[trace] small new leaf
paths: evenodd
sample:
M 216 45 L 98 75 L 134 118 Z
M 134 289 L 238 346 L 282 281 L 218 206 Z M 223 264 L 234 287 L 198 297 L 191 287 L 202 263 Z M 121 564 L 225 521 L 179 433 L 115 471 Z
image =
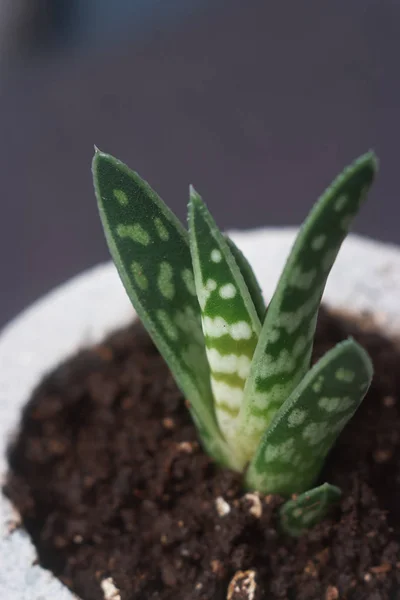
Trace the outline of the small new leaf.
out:
M 235 443 L 235 421 L 242 403 L 244 388 L 261 327 L 260 322 L 247 286 L 225 238 L 218 228 L 200 196 L 191 188 L 188 217 L 190 246 L 192 257 L 195 284 L 202 314 L 202 323 L 208 361 L 211 373 L 211 385 L 213 393 L 216 413 L 220 428 L 227 440 Z
M 202 439 L 209 453 L 220 463 L 231 464 L 231 456 L 221 435 L 215 417 L 204 338 L 202 331 L 199 304 L 197 300 L 187 233 L 178 220 L 147 183 L 125 165 L 111 156 L 97 151 L 93 160 L 94 184 L 101 218 L 110 251 L 128 295 L 135 309 L 170 368 L 179 386 L 188 400 L 192 414 Z
M 325 458 L 339 434 L 358 408 L 368 389 L 372 378 L 372 365 L 369 357 L 362 347 L 353 340 L 349 339 L 339 344 L 325 354 L 313 367 L 279 410 L 263 436 L 255 454 L 250 463 L 246 475 L 246 483 L 249 488 L 265 493 L 276 493 L 286 497 L 306 490 L 313 485 L 319 473 Z
M 328 483 L 324 484 L 301 494 L 295 498 L 286 502 L 280 510 L 280 515 L 281 525 L 284 531 L 292 536 L 299 536 L 306 530 L 321 522 L 332 508 L 338 501 L 341 495 L 340 489 Z
M 238 441 L 248 460 L 252 457 L 263 432 L 278 409 L 303 378 L 309 368 L 318 311 L 328 275 L 351 223 L 365 199 L 376 172 L 376 160 L 373 153 L 368 153 L 344 170 L 317 202 L 299 232 L 267 312 L 246 385 L 244 402 L 239 416 Z

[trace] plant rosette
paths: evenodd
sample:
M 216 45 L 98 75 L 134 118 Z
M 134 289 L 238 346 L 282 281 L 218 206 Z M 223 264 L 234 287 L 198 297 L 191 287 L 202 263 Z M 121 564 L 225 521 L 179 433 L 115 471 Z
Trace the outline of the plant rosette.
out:
M 99 341 L 105 334 L 132 319 L 132 310 L 112 264 L 94 269 L 73 280 L 30 308 L 4 330 L 0 343 L 1 380 L 0 393 L 0 408 L 1 471 L 6 471 L 5 451 L 11 435 L 18 423 L 21 409 L 42 376 L 59 362 L 79 348 Z M 338 309 L 351 309 L 351 313 L 372 312 L 380 326 L 392 336 L 400 331 L 400 313 L 397 300 L 400 292 L 400 251 L 395 247 L 378 243 L 351 235 L 345 241 L 330 275 L 324 295 L 326 303 Z M 0 584 L 5 597 L 17 600 L 52 597 L 63 598 L 71 597 L 68 591 L 55 578 L 35 564 L 35 551 L 30 541 L 23 531 L 15 528 L 18 519 L 7 500 L 2 497 L 0 507 L 1 528 L 0 553 Z M 266 298 L 272 297 L 296 235 L 294 229 L 267 229 L 232 233 L 231 239 L 241 249 L 252 266 Z M 315 473 L 304 482 L 297 483 L 299 490 L 266 489 L 261 470 L 255 465 L 254 474 L 246 477 L 248 487 L 271 493 L 278 492 L 289 497 L 293 493 L 310 489 Z M 293 517 L 298 507 L 305 508 L 300 495 L 293 507 L 293 499 L 283 506 L 282 519 L 288 518 L 291 534 L 296 535 L 299 524 Z M 240 471 L 243 463 L 251 462 L 260 438 L 246 448 L 246 435 L 240 447 L 246 458 L 231 457 L 237 464 L 228 465 Z M 326 508 L 336 498 L 337 488 L 331 486 L 322 493 L 317 487 L 308 493 L 326 501 Z M 229 423 L 223 416 L 219 423 L 222 428 L 227 424 L 224 438 L 229 439 Z M 301 376 L 297 382 L 300 392 L 292 402 L 296 402 L 301 394 Z M 335 373 L 346 367 L 346 363 L 335 365 Z M 322 372 L 313 373 L 311 369 L 311 384 Z M 362 380 L 358 383 L 364 394 L 367 383 Z M 220 456 L 216 450 L 216 459 L 224 463 Z M 362 366 L 367 363 L 362 353 Z M 362 400 L 362 393 L 356 402 Z M 206 432 L 205 447 L 208 442 Z

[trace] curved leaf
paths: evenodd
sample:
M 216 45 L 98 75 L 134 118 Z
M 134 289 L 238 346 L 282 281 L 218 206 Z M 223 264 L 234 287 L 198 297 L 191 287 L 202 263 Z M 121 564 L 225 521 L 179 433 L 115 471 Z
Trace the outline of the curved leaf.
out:
M 286 497 L 306 490 L 315 482 L 326 456 L 340 433 L 357 409 L 365 395 L 371 382 L 373 370 L 369 356 L 362 347 L 353 340 L 349 339 L 337 345 L 323 356 L 313 367 L 276 414 L 270 426 L 262 437 L 254 457 L 250 462 L 246 475 L 247 486 L 262 493 L 275 493 Z
M 222 438 L 215 418 L 209 371 L 201 325 L 199 304 L 196 295 L 187 233 L 177 219 L 147 183 L 125 165 L 111 156 L 97 151 L 93 160 L 94 184 L 101 218 L 110 251 L 130 300 L 171 370 L 179 386 L 188 400 L 192 414 L 207 449 L 218 461 L 230 465 L 233 459 Z
M 243 397 L 243 391 L 261 326 L 247 286 L 225 238 L 218 228 L 200 196 L 191 188 L 189 207 L 189 235 L 196 289 L 202 313 L 202 323 L 208 360 L 211 372 L 211 385 L 214 397 L 215 409 L 220 428 L 227 440 L 235 441 L 235 421 L 240 409 Z
M 299 232 L 275 291 L 267 312 L 246 385 L 244 402 L 239 416 L 238 431 L 239 443 L 248 459 L 253 455 L 262 434 L 275 413 L 301 380 L 309 368 L 318 311 L 327 278 L 342 243 L 348 232 L 349 227 L 365 198 L 374 177 L 377 163 L 373 153 L 368 153 L 360 158 L 340 175 L 322 196 L 312 210 Z

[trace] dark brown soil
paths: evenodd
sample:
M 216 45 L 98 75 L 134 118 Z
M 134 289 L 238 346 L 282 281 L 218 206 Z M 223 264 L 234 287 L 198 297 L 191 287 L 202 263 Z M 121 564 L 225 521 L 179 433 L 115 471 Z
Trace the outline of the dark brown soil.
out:
M 400 552 L 398 543 L 400 530 L 400 353 L 390 341 L 323 312 L 318 327 L 315 358 L 351 333 L 370 351 L 376 370 L 375 380 L 362 406 L 337 443 L 321 478 L 343 488 L 342 504 L 331 517 L 298 540 L 280 535 L 276 515 L 279 498 L 269 497 L 244 497 L 237 475 L 217 469 L 201 449 L 183 401 L 163 361 L 139 324 L 113 335 L 101 345 L 81 352 L 51 373 L 38 387 L 24 412 L 21 431 L 10 452 L 11 471 L 6 488 L 36 546 L 40 563 L 48 568 L 84 600 L 101 600 L 105 597 L 124 600 L 225 600 L 229 583 L 230 600 L 252 599 L 252 578 L 256 584 L 254 599 L 332 600 L 336 599 L 379 600 L 400 597 Z M 221 517 L 217 511 L 222 499 L 229 505 L 229 513 Z

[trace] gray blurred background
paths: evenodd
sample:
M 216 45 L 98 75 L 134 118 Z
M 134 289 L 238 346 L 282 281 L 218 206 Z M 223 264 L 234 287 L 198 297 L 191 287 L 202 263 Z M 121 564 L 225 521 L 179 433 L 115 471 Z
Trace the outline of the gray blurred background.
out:
M 94 144 L 122 159 L 146 178 L 183 220 L 185 216 L 189 183 L 193 183 L 212 209 L 220 226 L 239 228 L 300 223 L 316 197 L 344 165 L 371 147 L 378 152 L 382 164 L 378 182 L 356 225 L 357 232 L 400 244 L 398 188 L 399 167 L 400 45 L 400 3 L 395 0 L 309 0 L 305 2 L 269 0 L 0 0 L 0 168 L 1 210 L 0 231 L 0 326 L 45 292 L 78 272 L 108 258 L 93 196 L 90 167 Z

